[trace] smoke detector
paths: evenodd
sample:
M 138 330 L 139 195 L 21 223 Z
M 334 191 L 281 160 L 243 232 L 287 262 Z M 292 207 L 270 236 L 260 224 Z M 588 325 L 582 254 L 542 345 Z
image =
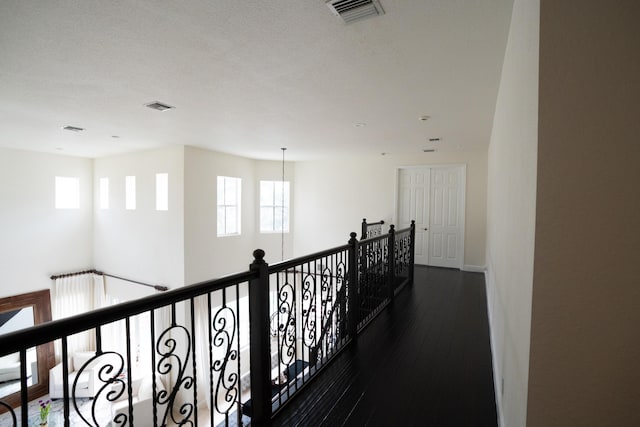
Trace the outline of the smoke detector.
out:
M 379 1 L 380 0 L 327 0 L 326 4 L 335 15 L 341 17 L 346 24 L 372 17 L 382 15 L 385 13 Z

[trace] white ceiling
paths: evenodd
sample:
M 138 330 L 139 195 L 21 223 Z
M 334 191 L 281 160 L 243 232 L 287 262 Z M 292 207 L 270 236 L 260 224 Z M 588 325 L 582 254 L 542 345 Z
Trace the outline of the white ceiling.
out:
M 173 144 L 191 145 L 253 158 L 279 159 L 281 147 L 288 147 L 288 160 L 304 160 L 342 153 L 420 153 L 430 146 L 442 151 L 484 149 L 488 144 L 513 0 L 380 0 L 387 14 L 348 25 L 332 14 L 324 0 L 217 0 L 197 1 L 119 0 L 45 1 L 1 0 L 0 5 L 0 146 L 88 157 L 97 157 Z M 175 106 L 175 110 L 160 113 L 142 105 L 155 100 Z M 67 124 L 87 129 L 79 134 L 60 129 Z M 427 143 L 429 137 L 442 137 L 442 143 Z M 432 116 L 426 123 L 417 119 L 422 115 Z

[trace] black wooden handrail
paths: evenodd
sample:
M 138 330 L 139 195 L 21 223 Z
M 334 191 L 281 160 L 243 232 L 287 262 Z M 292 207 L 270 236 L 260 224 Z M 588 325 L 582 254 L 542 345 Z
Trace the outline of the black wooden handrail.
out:
M 161 294 L 157 294 L 103 308 L 34 326 L 30 328 L 16 331 L 0 336 L 0 355 L 9 354 L 27 348 L 49 342 L 53 340 L 91 329 L 131 316 L 162 307 L 191 298 L 197 297 L 206 293 L 223 289 L 234 284 L 246 282 L 257 277 L 257 273 L 249 271 L 230 275 L 217 279 L 203 282 L 167 291 Z
M 346 244 L 341 246 L 318 252 L 305 256 L 268 265 L 268 270 L 270 274 L 275 273 L 281 272 L 285 270 L 290 269 L 298 265 L 314 261 L 320 258 L 336 254 L 345 250 L 349 249 L 350 245 Z

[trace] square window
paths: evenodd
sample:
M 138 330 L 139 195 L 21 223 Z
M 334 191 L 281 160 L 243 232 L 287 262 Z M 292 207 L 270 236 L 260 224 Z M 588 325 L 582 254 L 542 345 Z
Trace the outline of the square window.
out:
M 125 176 L 125 210 L 136 210 L 136 176 Z
M 156 210 L 161 211 L 168 211 L 168 173 L 157 173 L 156 176 Z
M 56 209 L 79 209 L 79 195 L 80 191 L 79 186 L 79 178 L 75 177 L 61 177 L 55 176 L 55 205 Z

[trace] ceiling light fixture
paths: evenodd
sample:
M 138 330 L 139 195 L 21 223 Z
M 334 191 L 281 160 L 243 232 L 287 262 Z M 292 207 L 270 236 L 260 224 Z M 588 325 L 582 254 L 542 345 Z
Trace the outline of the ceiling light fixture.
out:
M 423 152 L 428 153 L 434 152 L 437 150 L 433 149 L 423 149 Z
M 174 107 L 169 105 L 158 101 L 154 101 L 143 105 L 147 106 L 146 107 L 159 111 L 165 111 L 176 108 Z
M 85 130 L 84 128 L 67 125 L 67 126 L 62 127 L 63 131 L 64 130 L 75 132 L 80 132 Z
M 419 120 L 425 122 L 423 121 L 428 121 L 430 118 L 431 117 L 427 115 L 423 115 L 418 118 Z

